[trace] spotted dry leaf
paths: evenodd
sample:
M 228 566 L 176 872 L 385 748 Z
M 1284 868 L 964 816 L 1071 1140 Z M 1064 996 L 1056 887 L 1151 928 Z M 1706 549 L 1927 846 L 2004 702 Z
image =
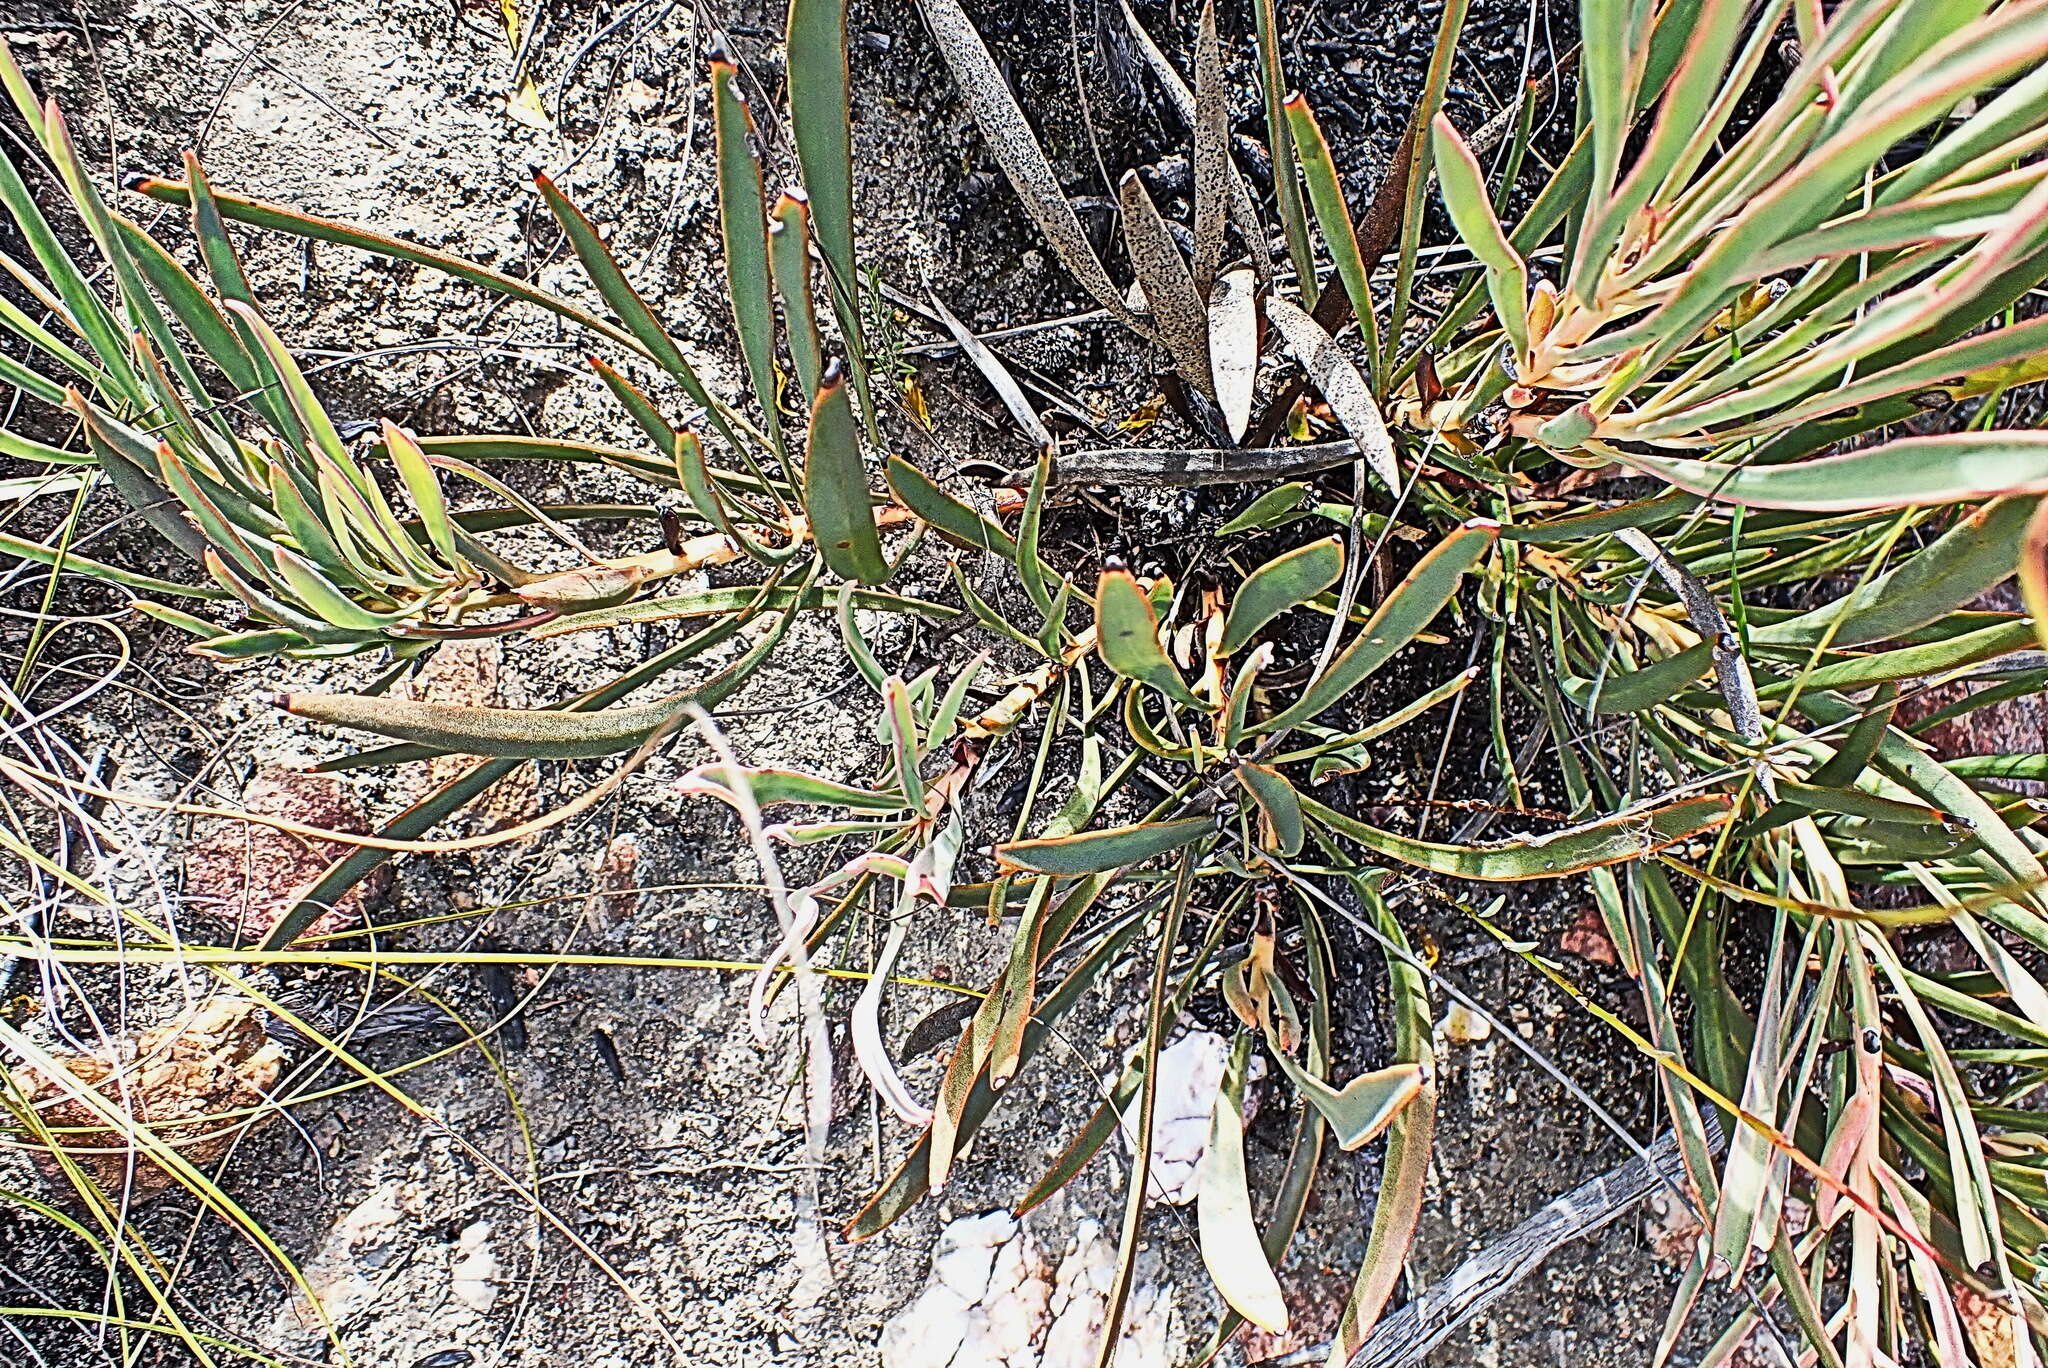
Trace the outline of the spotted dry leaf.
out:
M 437 649 L 414 681 L 414 695 L 421 700 L 462 706 L 509 707 L 501 679 L 502 641 L 486 639 L 449 642 Z M 457 823 L 469 834 L 483 834 L 514 826 L 539 814 L 538 768 L 529 761 L 488 789 L 465 808 Z M 415 797 L 422 797 L 461 776 L 479 762 L 472 756 L 450 755 L 436 757 L 414 771 L 421 776 Z

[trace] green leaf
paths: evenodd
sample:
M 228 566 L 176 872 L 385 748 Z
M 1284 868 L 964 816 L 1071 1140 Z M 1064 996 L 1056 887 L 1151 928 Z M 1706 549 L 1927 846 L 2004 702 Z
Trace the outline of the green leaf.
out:
M 1244 509 L 1219 528 L 1216 535 L 1220 537 L 1247 531 L 1277 528 L 1307 515 L 1318 501 L 1317 492 L 1306 483 L 1295 481 L 1282 484 L 1263 493 Z
M 239 393 L 255 393 L 261 384 L 255 364 L 232 326 L 188 271 L 137 225 L 120 215 L 111 215 L 112 222 L 139 270 L 209 358 Z
M 1242 1036 L 1232 1053 L 1213 1105 L 1208 1140 L 1197 1167 L 1198 1231 L 1203 1263 L 1223 1300 L 1249 1321 L 1274 1334 L 1286 1330 L 1288 1311 L 1283 1291 L 1262 1246 L 1253 1214 L 1245 1164 L 1242 1106 L 1251 1036 Z
M 1276 768 L 1246 762 L 1237 767 L 1236 774 L 1240 782 L 1253 797 L 1272 828 L 1278 855 L 1291 857 L 1299 853 L 1304 839 L 1304 828 L 1299 796 L 1291 784 Z
M 805 407 L 815 402 L 824 364 L 815 314 L 810 267 L 811 226 L 807 200 L 800 190 L 785 192 L 776 203 L 767 235 L 772 277 L 783 302 L 788 344 Z
M 1848 648 L 1900 637 L 1936 621 L 2009 578 L 2015 571 L 2019 547 L 2036 502 L 2028 497 L 1993 500 L 1969 512 L 1938 538 L 1887 572 L 1841 598 L 1807 613 L 1754 630 L 1750 638 L 1755 645 L 1809 645 L 1826 637 L 1835 648 Z
M 1276 0 L 1254 0 L 1253 11 L 1259 62 L 1258 69 L 1266 121 L 1274 195 L 1300 295 L 1312 304 L 1318 281 L 1315 259 L 1294 164 L 1290 127 L 1281 110 L 1289 87 L 1284 72 Z
M 383 425 L 385 446 L 412 500 L 422 526 L 435 549 L 451 564 L 459 564 L 448 509 L 441 489 L 424 454 L 411 434 L 386 420 Z
M 335 243 L 394 259 L 424 265 L 498 293 L 537 306 L 643 354 L 648 354 L 634 334 L 524 281 L 467 261 L 341 222 L 309 216 L 271 203 L 216 192 L 212 197 L 222 218 L 267 230 L 280 231 L 301 238 Z M 181 182 L 145 176 L 130 181 L 129 189 L 162 202 L 186 206 L 192 202 L 192 188 Z
M 781 434 L 775 367 L 775 326 L 767 248 L 761 167 L 751 144 L 754 131 L 753 118 L 736 83 L 737 68 L 720 51 L 711 62 L 720 224 L 727 288 L 743 359 L 771 439 L 780 448 Z
M 851 580 L 840 585 L 837 597 L 836 615 L 843 647 L 858 673 L 878 695 L 883 693 L 888 674 L 876 659 L 859 630 L 853 609 L 853 597 L 857 588 Z
M 1955 758 L 1946 762 L 1947 768 L 1960 777 L 1972 779 L 2048 781 L 2048 752 L 1981 755 Z
M 4 204 L 47 278 L 55 285 L 71 321 L 88 343 L 102 365 L 108 367 L 118 388 L 110 398 L 135 398 L 141 394 L 140 381 L 129 364 L 120 329 L 111 312 L 68 253 L 42 213 L 11 158 L 0 158 L 8 164 L 0 167 L 0 204 Z
M 1350 299 L 1354 317 L 1360 322 L 1368 353 L 1377 358 L 1379 351 L 1376 314 L 1368 273 L 1331 150 L 1305 97 L 1297 90 L 1282 104 L 1316 221 L 1338 277 Z
M 1526 266 L 1495 215 L 1477 160 L 1446 116 L 1437 114 L 1432 127 L 1434 150 L 1442 198 L 1461 239 L 1485 267 L 1487 288 L 1502 330 L 1519 359 L 1528 352 L 1527 321 L 1528 287 Z
M 1634 670 L 1613 670 L 1594 680 L 1567 680 L 1566 691 L 1573 701 L 1604 714 L 1622 714 L 1642 711 L 1670 699 L 1713 668 L 1713 643 L 1703 642 Z
M 905 812 L 905 796 L 899 792 L 880 792 L 836 782 L 794 769 L 742 767 L 741 776 L 750 787 L 754 802 L 763 808 L 778 804 L 801 804 L 843 808 L 854 812 L 880 814 Z M 687 793 L 707 793 L 724 798 L 736 791 L 733 776 L 723 764 L 708 764 L 694 768 L 677 781 L 677 787 Z
M 788 10 L 786 53 L 792 134 L 819 245 L 832 276 L 834 291 L 851 306 L 858 283 L 854 237 L 854 201 L 845 0 L 792 0 Z M 842 323 L 850 310 L 841 309 Z
M 1016 541 L 996 523 L 948 493 L 904 457 L 891 454 L 886 463 L 885 474 L 892 497 L 951 542 L 970 549 L 991 551 L 1007 560 L 1016 558 Z
M 1064 876 L 1095 874 L 1123 868 L 1199 840 L 1217 831 L 1216 822 L 1209 818 L 1194 818 L 1171 821 L 1160 821 L 995 846 L 997 864 L 1003 869 Z
M 785 563 L 801 551 L 802 542 L 794 542 L 779 550 L 771 550 L 746 533 L 729 514 L 724 494 L 704 457 L 701 442 L 694 433 L 685 431 L 676 433 L 673 449 L 676 471 L 684 489 L 700 516 L 737 545 L 749 556 L 765 565 L 773 566 Z
M 415 608 L 391 614 L 374 613 L 358 605 L 330 581 L 309 561 L 279 547 L 271 550 L 271 561 L 279 577 L 300 604 L 334 627 L 346 630 L 380 632 L 386 627 L 414 615 Z
M 1160 645 L 1158 620 L 1150 601 L 1127 570 L 1109 570 L 1100 575 L 1096 595 L 1097 649 L 1103 661 L 1113 672 L 1145 684 L 1184 706 L 1206 711 L 1209 707 L 1190 691 Z
M 207 544 L 206 538 L 180 513 L 178 502 L 160 481 L 160 474 L 152 447 L 134 432 L 92 406 L 77 390 L 68 391 L 65 406 L 78 416 L 95 457 L 123 500 L 166 540 L 202 564 Z
M 62 550 L 0 531 L 0 552 L 135 590 L 196 599 L 218 600 L 230 597 L 225 591 L 213 585 L 187 585 L 134 572 L 84 556 L 67 548 Z M 218 625 L 208 622 L 205 627 L 208 634 L 219 631 Z
M 886 740 L 894 766 L 897 784 L 908 808 L 917 813 L 925 810 L 925 786 L 918 766 L 922 748 L 909 688 L 899 676 L 889 676 L 882 688 Z
M 1878 446 L 1776 466 L 1738 466 L 1614 450 L 1613 458 L 1686 490 L 1719 502 L 1755 507 L 1830 512 L 1940 504 L 2000 495 L 2048 492 L 2048 431 L 1990 431 L 1901 438 Z
M 1774 698 L 1798 689 L 1818 688 L 1854 691 L 1876 684 L 1931 676 L 2026 649 L 2035 643 L 2034 626 L 2024 619 L 1966 632 L 1946 640 L 1860 656 L 1808 671 L 1794 681 L 1782 681 L 1757 690 L 1761 698 Z
M 535 175 L 535 182 L 549 211 L 556 220 L 600 296 L 624 324 L 639 351 L 651 358 L 680 383 L 693 401 L 705 408 L 716 422 L 721 422 L 718 406 L 663 325 L 627 279 L 592 222 L 544 175 Z M 607 326 L 601 330 L 615 335 L 618 330 Z
M 1729 800 L 1719 796 L 1696 798 L 1638 812 L 1624 813 L 1543 836 L 1522 837 L 1473 847 L 1416 840 L 1372 827 L 1305 796 L 1300 799 L 1305 815 L 1380 855 L 1455 877 L 1481 881 L 1514 881 L 1557 877 L 1648 856 L 1724 823 L 1732 812 Z
M 1632 528 L 1653 529 L 1683 517 L 1699 506 L 1700 499 L 1690 494 L 1672 492 L 1617 507 L 1564 515 L 1532 523 L 1504 526 L 1501 531 L 1502 540 L 1545 545 L 1563 545 Z
M 664 452 L 673 451 L 677 432 L 647 394 L 613 367 L 596 356 L 585 358 L 606 387 L 657 449 Z
M 1266 623 L 1322 593 L 1342 577 L 1345 557 L 1341 538 L 1334 536 L 1287 551 L 1252 572 L 1232 597 L 1219 648 L 1222 655 L 1236 654 Z
M 1473 520 L 1435 546 L 1384 600 L 1352 642 L 1308 688 L 1296 705 L 1257 725 L 1257 734 L 1286 730 L 1307 721 L 1337 703 L 1425 629 L 1457 593 L 1463 575 L 1489 553 L 1500 531 L 1498 525 L 1486 520 Z
M 886 582 L 889 572 L 874 519 L 865 469 L 862 460 L 858 427 L 840 370 L 835 363 L 826 369 L 812 416 L 804 472 L 804 507 L 819 551 L 835 574 L 872 586 Z

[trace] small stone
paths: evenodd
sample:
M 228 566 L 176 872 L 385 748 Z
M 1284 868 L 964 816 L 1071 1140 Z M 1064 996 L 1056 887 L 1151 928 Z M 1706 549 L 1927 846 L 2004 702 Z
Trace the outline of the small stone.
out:
M 1438 1024 L 1437 1031 L 1442 1038 L 1450 1043 L 1462 1045 L 1479 1043 L 1490 1038 L 1493 1028 L 1490 1021 L 1462 1002 L 1454 1001 Z
M 492 1225 L 486 1221 L 477 1221 L 464 1228 L 457 1240 L 455 1260 L 450 1269 L 450 1291 L 457 1301 L 480 1315 L 490 1311 L 497 1297 L 498 1262 L 489 1244 Z

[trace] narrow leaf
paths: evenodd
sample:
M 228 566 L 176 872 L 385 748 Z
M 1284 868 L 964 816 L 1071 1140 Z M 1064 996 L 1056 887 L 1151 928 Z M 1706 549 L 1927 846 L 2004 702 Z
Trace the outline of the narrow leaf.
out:
M 1226 1303 L 1252 1323 L 1274 1334 L 1285 1330 L 1289 1319 L 1284 1294 L 1262 1247 L 1253 1214 L 1246 1172 L 1242 1113 L 1244 1082 L 1251 1037 L 1245 1036 L 1232 1055 L 1214 1102 L 1207 1144 L 1197 1166 L 1198 1228 L 1203 1264 Z
M 772 274 L 778 294 L 782 299 L 789 348 L 805 406 L 815 402 L 824 364 L 816 320 L 810 270 L 810 219 L 807 200 L 800 191 L 785 192 L 774 207 L 768 240 Z
M 1461 239 L 1485 267 L 1487 288 L 1500 324 L 1518 359 L 1528 352 L 1527 319 L 1528 284 L 1526 266 L 1495 215 L 1478 162 L 1447 117 L 1439 114 L 1432 125 L 1434 152 L 1442 198 Z
M 1160 339 L 1183 377 L 1213 403 L 1216 399 L 1208 355 L 1208 316 L 1193 280 L 1148 191 L 1135 170 L 1125 174 L 1119 186 L 1125 237 L 1135 278 L 1144 295 Z
M 1279 771 L 1268 766 L 1246 763 L 1237 767 L 1236 773 L 1239 780 L 1256 801 L 1272 830 L 1277 853 L 1290 858 L 1300 852 L 1304 837 L 1304 828 L 1299 796 L 1291 784 Z
M 1341 538 L 1334 536 L 1286 552 L 1254 570 L 1233 595 L 1219 648 L 1222 655 L 1236 654 L 1259 630 L 1276 617 L 1312 599 L 1337 582 L 1343 572 L 1345 557 Z
M 737 69 L 722 51 L 713 54 L 711 65 L 720 224 L 727 289 L 743 360 L 771 438 L 779 445 L 781 429 L 775 366 L 775 330 L 765 225 L 761 166 L 753 148 L 754 120 L 736 80 Z
M 1023 206 L 1068 271 L 1089 295 L 1128 327 L 1145 334 L 1149 329 L 1128 309 L 1084 232 L 1047 157 L 978 31 L 957 0 L 918 0 L 920 9 L 993 154 L 1021 198 Z
M 1215 822 L 1208 818 L 1193 818 L 1174 821 L 1161 821 L 998 845 L 994 853 L 1001 869 L 1065 876 L 1096 874 L 1126 867 L 1201 839 L 1217 830 Z
M 908 460 L 892 454 L 884 469 L 891 496 L 950 541 L 971 549 L 991 551 L 1009 560 L 1016 555 L 1016 541 L 996 523 L 945 491 Z
M 1336 703 L 1417 636 L 1455 596 L 1464 574 L 1479 563 L 1492 547 L 1500 530 L 1496 523 L 1475 519 L 1434 547 L 1388 595 L 1362 629 L 1322 675 L 1315 679 L 1294 706 L 1256 726 L 1259 734 L 1284 730 L 1309 720 Z
M 1109 570 L 1099 577 L 1096 599 L 1098 651 L 1106 665 L 1114 672 L 1148 685 L 1183 706 L 1206 710 L 1207 706 L 1188 689 L 1159 642 L 1159 625 L 1151 603 L 1128 570 Z
M 1402 862 L 1460 878 L 1482 881 L 1514 881 L 1556 877 L 1648 856 L 1720 825 L 1729 818 L 1730 801 L 1720 796 L 1691 799 L 1642 812 L 1626 813 L 1550 834 L 1466 847 L 1418 840 L 1377 829 L 1302 796 L 1304 814 L 1369 849 Z
M 1614 450 L 1615 459 L 1693 493 L 1719 502 L 1754 507 L 1830 512 L 1939 504 L 2001 495 L 2048 492 L 2048 432 L 1999 430 L 1900 438 L 1878 446 L 1781 465 L 1739 467 L 1703 461 Z
M 804 474 L 804 505 L 818 549 L 835 574 L 870 585 L 882 584 L 889 576 L 874 518 L 856 423 L 842 374 L 835 363 L 824 373 L 809 432 Z

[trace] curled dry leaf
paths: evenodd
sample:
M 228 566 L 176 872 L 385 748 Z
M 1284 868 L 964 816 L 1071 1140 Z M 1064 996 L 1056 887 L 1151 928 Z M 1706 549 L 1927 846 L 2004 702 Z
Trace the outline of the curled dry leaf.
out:
M 229 1113 L 264 1108 L 280 1074 L 282 1049 L 266 1035 L 262 1008 L 245 998 L 216 997 L 151 1030 L 96 1054 L 53 1056 L 76 1082 L 99 1093 L 113 1112 L 131 1117 L 200 1168 L 221 1159 L 244 1128 L 268 1119 L 268 1111 L 233 1119 Z M 26 1095 L 45 1126 L 59 1133 L 55 1140 L 101 1189 L 114 1196 L 129 1182 L 129 1144 L 96 1107 L 73 1095 L 71 1086 L 32 1067 L 25 1071 Z M 155 1196 L 176 1184 L 173 1174 L 137 1153 L 134 1158 L 132 1192 L 139 1197 Z M 39 1168 L 54 1184 L 67 1182 L 58 1159 L 45 1150 L 34 1155 Z

